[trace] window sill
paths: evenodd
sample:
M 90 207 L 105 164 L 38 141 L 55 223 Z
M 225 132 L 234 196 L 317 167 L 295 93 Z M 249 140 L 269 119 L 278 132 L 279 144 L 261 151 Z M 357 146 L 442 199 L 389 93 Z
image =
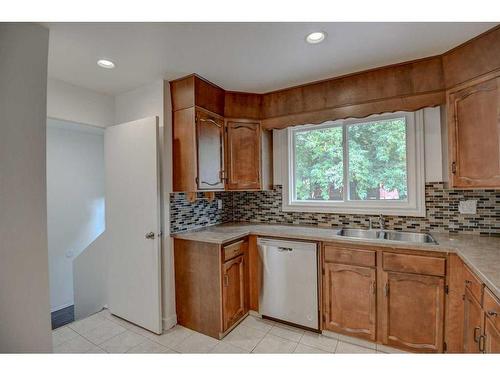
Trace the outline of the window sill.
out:
M 282 209 L 285 212 L 294 212 L 317 213 L 342 214 L 363 215 L 378 215 L 380 214 L 392 216 L 426 217 L 425 203 L 418 208 L 412 207 L 391 207 L 375 206 L 369 207 L 363 206 L 363 207 L 348 205 L 344 205 L 326 204 L 318 201 L 318 204 L 304 203 L 298 203 L 296 202 L 287 204 L 283 202 Z

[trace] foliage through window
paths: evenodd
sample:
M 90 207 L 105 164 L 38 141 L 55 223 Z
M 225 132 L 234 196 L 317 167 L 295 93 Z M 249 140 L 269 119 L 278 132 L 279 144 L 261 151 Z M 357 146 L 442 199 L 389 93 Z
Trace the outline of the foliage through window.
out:
M 346 125 L 328 125 L 316 128 L 294 131 L 295 161 L 295 190 L 294 195 L 296 200 L 324 200 L 341 201 L 345 199 L 350 200 L 378 200 L 383 199 L 406 200 L 407 196 L 406 133 L 406 121 L 404 117 Z M 347 169 L 347 177 L 343 172 Z M 342 145 L 346 145 L 346 151 Z M 348 138 L 345 143 L 344 137 Z
M 423 123 L 416 124 L 416 118 L 421 119 L 421 113 L 398 112 L 397 114 L 371 116 L 365 119 L 357 120 L 332 121 L 317 125 L 307 125 L 290 128 L 288 141 L 289 179 L 287 177 L 285 210 L 298 211 L 302 208 L 311 212 L 341 212 L 389 213 L 385 209 L 417 216 L 425 212 L 423 193 Z

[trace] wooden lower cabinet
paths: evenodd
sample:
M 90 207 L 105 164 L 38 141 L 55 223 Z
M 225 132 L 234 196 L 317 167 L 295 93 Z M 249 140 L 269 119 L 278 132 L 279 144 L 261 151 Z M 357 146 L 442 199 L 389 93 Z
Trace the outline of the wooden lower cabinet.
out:
M 179 324 L 196 331 L 218 339 L 226 335 L 248 312 L 248 239 L 239 240 L 235 243 L 224 245 L 179 239 L 175 238 L 174 245 L 175 290 L 177 319 Z
M 479 342 L 483 327 L 483 314 L 481 304 L 476 299 L 468 288 L 465 288 L 464 301 L 464 351 L 466 353 L 480 353 Z
M 396 272 L 384 272 L 383 278 L 384 282 L 383 316 L 382 339 L 384 344 L 400 348 L 404 350 L 422 352 L 443 352 L 444 311 L 445 289 L 444 278 L 440 277 Z
M 324 318 L 324 329 L 372 340 L 376 340 L 376 270 L 372 268 L 353 265 L 348 265 L 332 263 L 325 263 L 324 268 L 323 284 L 324 306 L 323 314 Z
M 444 351 L 445 287 L 446 281 L 446 254 L 437 254 L 423 251 L 365 246 L 343 245 L 332 243 L 324 243 L 322 254 L 322 286 L 323 310 L 322 329 L 356 337 L 413 352 L 440 353 Z
M 224 330 L 225 331 L 238 321 L 245 313 L 245 267 L 244 256 L 241 255 L 224 263 L 223 268 L 223 308 Z
M 485 346 L 483 347 L 484 353 L 500 353 L 500 332 L 495 326 L 491 320 L 486 316 L 485 322 L 484 337 L 482 340 L 484 340 L 484 344 L 480 343 Z

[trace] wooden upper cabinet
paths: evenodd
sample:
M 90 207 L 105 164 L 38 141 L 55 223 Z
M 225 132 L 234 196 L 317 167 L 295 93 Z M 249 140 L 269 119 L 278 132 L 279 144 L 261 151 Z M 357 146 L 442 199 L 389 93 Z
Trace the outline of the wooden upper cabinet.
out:
M 491 188 L 500 187 L 500 70 L 480 79 L 472 81 L 448 92 L 448 120 L 450 163 L 450 180 L 453 187 L 462 188 Z
M 444 278 L 440 277 L 406 273 L 392 272 L 383 272 L 384 287 L 382 337 L 383 343 L 409 351 L 424 352 L 443 352 L 444 312 Z
M 246 299 L 245 294 L 245 277 L 244 256 L 241 255 L 233 259 L 224 263 L 223 268 L 223 310 L 224 332 L 228 329 L 242 317 L 246 313 L 245 304 Z
M 224 152 L 223 131 L 224 123 L 222 118 L 201 110 L 196 110 L 197 158 L 197 190 L 224 190 L 224 184 L 223 175 L 224 167 Z
M 188 76 L 170 82 L 172 105 L 172 111 L 180 110 L 196 106 L 202 108 L 224 117 L 224 107 L 225 93 L 223 89 L 194 74 Z
M 173 190 L 182 192 L 229 190 L 253 190 L 272 188 L 272 131 L 262 130 L 259 118 L 260 114 L 260 94 L 229 93 L 196 75 L 186 77 L 170 82 L 173 117 L 172 133 L 173 145 Z M 248 116 L 243 119 L 224 119 L 226 110 L 229 114 Z M 229 106 L 225 109 L 226 95 Z
M 227 168 L 227 187 L 229 190 L 250 189 L 260 189 L 261 185 L 261 135 L 260 124 L 257 122 L 248 122 L 226 121 L 226 146 Z
M 376 341 L 376 269 L 359 266 L 330 263 L 325 263 L 324 268 L 323 285 L 324 329 L 355 336 L 374 341 Z

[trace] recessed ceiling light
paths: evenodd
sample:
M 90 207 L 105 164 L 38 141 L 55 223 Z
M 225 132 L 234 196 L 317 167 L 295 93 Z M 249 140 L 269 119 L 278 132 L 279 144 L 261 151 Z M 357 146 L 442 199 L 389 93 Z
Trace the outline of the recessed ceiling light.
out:
M 306 40 L 308 43 L 312 44 L 316 44 L 322 42 L 326 37 L 326 33 L 321 31 L 319 32 L 313 32 L 307 35 Z
M 103 68 L 110 69 L 111 69 L 115 68 L 115 64 L 113 61 L 106 59 L 99 59 L 96 64 Z

